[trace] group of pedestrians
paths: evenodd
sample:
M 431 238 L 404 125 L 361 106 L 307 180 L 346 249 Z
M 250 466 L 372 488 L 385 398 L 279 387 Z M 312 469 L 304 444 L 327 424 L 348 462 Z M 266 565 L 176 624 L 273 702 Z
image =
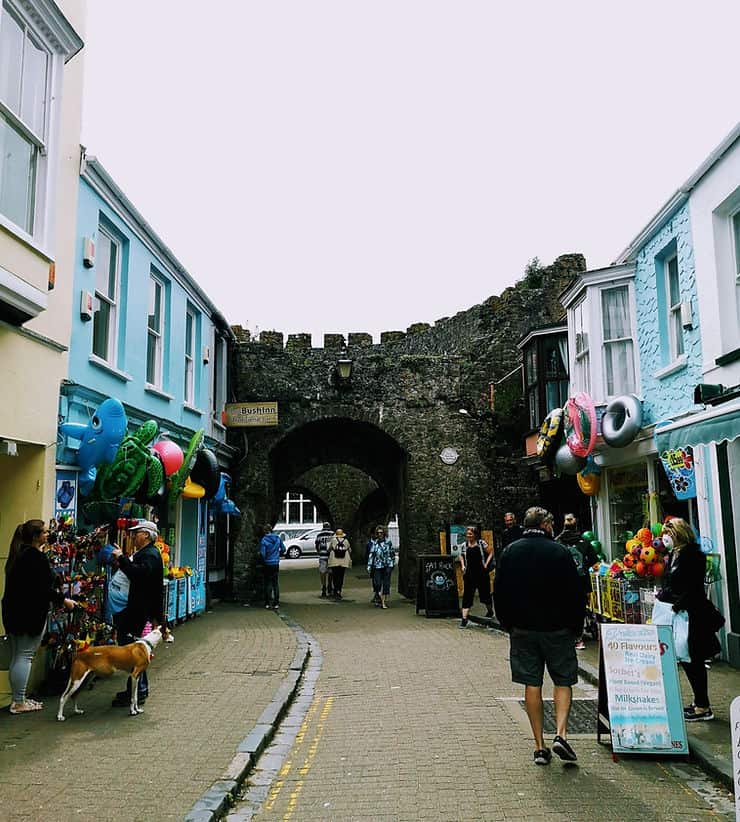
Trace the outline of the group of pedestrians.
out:
M 11 542 L 5 568 L 5 589 L 2 601 L 2 619 L 10 641 L 9 677 L 13 700 L 8 711 L 13 715 L 43 710 L 43 704 L 29 697 L 27 691 L 33 659 L 43 637 L 50 605 L 72 611 L 81 605 L 75 600 L 64 596 L 60 588 L 60 577 L 55 574 L 45 554 L 50 530 L 42 520 L 31 519 L 17 527 Z M 143 636 L 147 623 L 154 627 L 163 624 L 162 578 L 163 570 L 161 555 L 154 543 L 159 533 L 155 522 L 141 520 L 129 529 L 133 545 L 130 557 L 115 543 L 110 546 L 110 555 L 118 564 L 120 572 L 128 581 L 121 606 L 113 617 L 119 646 L 128 644 Z M 130 706 L 132 681 L 129 676 L 126 689 L 116 694 L 112 706 L 126 707 Z M 146 672 L 142 672 L 138 681 L 138 701 L 141 706 L 150 694 Z

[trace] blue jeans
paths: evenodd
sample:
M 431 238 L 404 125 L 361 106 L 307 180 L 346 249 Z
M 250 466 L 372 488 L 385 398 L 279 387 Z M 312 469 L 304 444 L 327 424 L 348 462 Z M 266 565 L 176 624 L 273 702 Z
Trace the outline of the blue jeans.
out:
M 43 634 L 37 636 L 9 634 L 11 657 L 9 669 L 9 679 L 14 703 L 23 703 L 26 698 L 26 689 L 34 655 L 40 644 Z
M 384 568 L 373 568 L 373 588 L 376 593 L 382 593 L 383 596 L 388 596 L 390 593 L 390 584 L 392 571 L 392 567 L 388 567 Z

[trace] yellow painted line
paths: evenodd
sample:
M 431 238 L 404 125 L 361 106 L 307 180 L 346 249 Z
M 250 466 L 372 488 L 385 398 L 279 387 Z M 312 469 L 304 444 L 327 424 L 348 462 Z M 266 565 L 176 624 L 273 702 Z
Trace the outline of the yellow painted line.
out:
M 304 777 L 309 773 L 319 745 L 321 738 L 323 734 L 326 721 L 331 711 L 334 699 L 333 697 L 328 697 L 320 714 L 315 733 L 302 767 L 298 771 L 301 777 L 297 782 L 295 787 L 288 800 L 288 806 L 286 812 L 283 817 L 283 822 L 289 822 L 296 810 L 297 805 L 304 783 Z
M 288 757 L 279 771 L 279 779 L 275 781 L 269 792 L 268 797 L 264 804 L 265 810 L 271 811 L 280 794 L 287 777 L 291 771 L 294 759 L 302 746 L 308 729 L 319 707 L 320 699 L 316 696 L 307 712 L 296 736 L 293 747 Z

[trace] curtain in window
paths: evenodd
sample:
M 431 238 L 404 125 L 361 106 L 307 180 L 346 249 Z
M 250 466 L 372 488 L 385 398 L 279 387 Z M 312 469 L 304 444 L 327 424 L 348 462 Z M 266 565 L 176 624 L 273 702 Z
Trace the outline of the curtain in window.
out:
M 629 311 L 629 293 L 627 287 L 602 290 L 602 306 L 605 366 L 607 395 L 612 396 L 633 392 L 635 388 L 635 379 L 633 349 Z
M 567 336 L 562 336 L 557 339 L 558 347 L 562 363 L 563 373 L 567 374 L 569 373 L 568 360 L 568 345 Z

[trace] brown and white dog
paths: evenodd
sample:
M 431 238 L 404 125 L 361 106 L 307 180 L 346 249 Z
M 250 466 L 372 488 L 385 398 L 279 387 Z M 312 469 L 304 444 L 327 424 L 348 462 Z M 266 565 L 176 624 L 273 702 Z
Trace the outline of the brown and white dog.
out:
M 124 646 L 94 646 L 78 653 L 72 663 L 68 685 L 61 696 L 57 716 L 58 721 L 65 721 L 64 706 L 69 697 L 74 697 L 74 712 L 79 715 L 85 712 L 77 707 L 77 696 L 85 680 L 91 672 L 94 676 L 108 676 L 117 670 L 128 672 L 132 678 L 130 716 L 136 716 L 144 711 L 138 705 L 138 680 L 140 675 L 148 666 L 153 654 L 154 649 L 162 639 L 162 631 L 158 626 L 144 637 Z

